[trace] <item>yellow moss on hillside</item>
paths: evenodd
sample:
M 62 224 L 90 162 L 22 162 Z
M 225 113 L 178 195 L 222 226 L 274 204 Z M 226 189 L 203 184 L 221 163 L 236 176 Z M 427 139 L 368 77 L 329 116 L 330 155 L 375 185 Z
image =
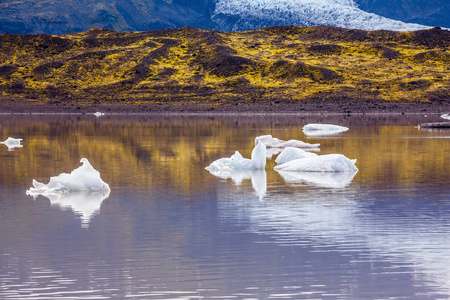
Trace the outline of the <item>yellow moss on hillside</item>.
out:
M 448 95 L 450 88 L 450 42 L 446 31 L 434 29 L 427 31 L 406 33 L 354 31 L 321 26 L 315 27 L 273 27 L 247 32 L 217 32 L 192 28 L 184 28 L 176 30 L 120 33 L 96 28 L 82 33 L 58 36 L 39 35 L 31 36 L 0 35 L 0 95 L 4 97 L 21 97 L 31 99 L 50 99 L 54 98 L 80 100 L 84 99 L 142 101 L 190 101 L 221 97 L 229 99 L 280 99 L 299 100 L 339 96 L 393 100 L 413 100 L 426 101 L 432 95 Z M 442 36 L 440 41 L 435 35 Z

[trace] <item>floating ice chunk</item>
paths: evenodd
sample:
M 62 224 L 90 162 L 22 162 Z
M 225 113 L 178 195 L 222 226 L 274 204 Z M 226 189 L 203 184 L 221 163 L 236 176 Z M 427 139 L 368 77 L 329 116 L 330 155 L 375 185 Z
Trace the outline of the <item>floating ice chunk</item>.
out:
M 264 169 L 266 164 L 266 146 L 262 143 L 257 143 L 253 150 L 251 155 L 251 159 L 244 158 L 237 150 L 230 158 L 222 158 L 215 161 L 210 164 L 206 169 L 212 172 L 218 173 L 219 172 L 228 172 L 231 170 L 255 170 Z
M 311 144 L 307 143 L 297 140 L 291 140 L 287 141 L 281 140 L 277 138 L 273 138 L 272 135 L 262 135 L 264 136 L 259 136 L 255 138 L 255 144 L 259 141 L 263 142 L 267 148 L 284 148 L 288 147 L 305 148 L 310 148 L 314 149 L 318 148 L 321 144 Z
M 348 128 L 343 126 L 327 124 L 308 124 L 303 127 L 303 131 L 305 135 L 312 136 L 317 136 L 332 135 L 341 133 L 346 131 L 350 129 Z
M 41 194 L 46 196 L 49 195 L 57 195 L 66 194 L 72 192 L 94 191 L 103 192 L 110 192 L 110 186 L 102 180 L 98 171 L 94 169 L 86 158 L 83 158 L 79 161 L 83 164 L 78 168 L 74 170 L 69 174 L 63 173 L 57 176 L 51 177 L 48 184 L 41 183 L 33 179 L 33 187 L 26 191 L 26 194 L 31 195 L 36 195 Z
M 305 182 L 314 185 L 318 187 L 331 188 L 343 188 L 350 184 L 354 177 L 358 171 L 338 172 L 295 172 L 278 170 L 278 172 L 283 178 L 286 182 L 291 184 Z
M 9 137 L 5 140 L 6 141 L 0 142 L 0 144 L 5 144 L 10 152 L 14 150 L 14 148 L 19 148 L 24 146 L 21 143 L 21 141 L 24 139 L 19 138 L 15 138 Z
M 441 115 L 441 119 L 442 118 L 449 120 L 450 120 L 450 113 L 445 114 Z
M 97 117 L 105 115 L 105 113 L 100 112 L 96 112 L 93 114 Z
M 305 151 L 299 148 L 287 147 L 281 152 L 275 160 L 275 162 L 279 165 L 283 164 L 289 161 L 302 158 L 309 157 L 313 157 L 317 156 L 317 154 Z
M 308 157 L 292 160 L 280 165 L 275 166 L 275 170 L 289 171 L 294 172 L 338 172 L 355 171 L 359 171 L 355 165 L 356 159 L 351 160 L 341 154 L 328 154 L 326 155 L 320 155 L 313 157 Z

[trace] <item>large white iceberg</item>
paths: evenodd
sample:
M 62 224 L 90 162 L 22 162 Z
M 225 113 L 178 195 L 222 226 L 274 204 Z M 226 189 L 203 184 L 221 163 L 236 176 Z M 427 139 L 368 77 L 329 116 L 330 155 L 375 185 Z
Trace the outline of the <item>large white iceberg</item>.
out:
M 328 124 L 308 124 L 303 127 L 303 131 L 305 135 L 312 136 L 322 136 L 338 134 L 349 130 L 349 128 L 343 126 Z
M 325 155 L 321 155 L 296 159 L 286 162 L 280 165 L 275 166 L 275 170 L 279 171 L 302 172 L 337 172 L 358 171 L 358 169 L 355 165 L 357 159 L 350 159 L 341 154 L 329 154 Z
M 15 148 L 19 148 L 24 146 L 21 143 L 22 140 L 24 140 L 20 138 L 16 138 L 8 137 L 5 141 L 1 142 L 0 143 L 6 145 L 9 151 L 15 150 L 13 149 Z
M 258 142 L 254 148 L 251 155 L 251 159 L 244 158 L 237 150 L 230 158 L 222 158 L 215 161 L 205 168 L 211 172 L 229 172 L 232 170 L 260 170 L 265 168 L 266 162 L 266 147 L 262 142 Z
M 264 145 L 268 148 L 280 148 L 293 147 L 297 148 L 316 149 L 321 145 L 319 144 L 312 144 L 304 142 L 297 140 L 291 140 L 285 141 L 277 138 L 273 138 L 272 135 L 263 135 L 255 138 L 255 144 L 259 141 L 264 143 Z
M 63 173 L 57 176 L 51 177 L 48 184 L 41 183 L 33 179 L 33 187 L 26 191 L 26 194 L 31 195 L 36 195 L 40 194 L 44 195 L 61 194 L 65 194 L 73 192 L 83 192 L 88 191 L 107 192 L 111 191 L 109 185 L 102 180 L 98 171 L 94 169 L 86 158 L 83 158 L 79 161 L 83 164 L 78 168 L 74 170 L 69 174 Z
M 275 160 L 275 162 L 279 165 L 283 164 L 289 161 L 302 158 L 309 157 L 314 157 L 319 156 L 315 153 L 308 152 L 298 148 L 288 147 L 281 152 Z

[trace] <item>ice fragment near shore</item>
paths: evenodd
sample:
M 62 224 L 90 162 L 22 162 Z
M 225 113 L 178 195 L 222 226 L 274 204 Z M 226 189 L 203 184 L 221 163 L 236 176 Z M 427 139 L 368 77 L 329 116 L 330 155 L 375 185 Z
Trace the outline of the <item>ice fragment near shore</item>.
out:
M 349 128 L 343 126 L 328 124 L 308 124 L 303 127 L 303 131 L 305 135 L 312 136 L 322 136 L 338 134 L 349 130 Z

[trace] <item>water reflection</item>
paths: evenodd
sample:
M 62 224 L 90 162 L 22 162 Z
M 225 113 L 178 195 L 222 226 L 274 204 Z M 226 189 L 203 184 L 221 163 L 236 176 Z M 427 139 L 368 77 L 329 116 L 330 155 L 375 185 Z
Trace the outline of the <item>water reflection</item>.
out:
M 352 264 L 357 263 L 384 264 L 384 268 L 372 272 L 412 272 L 403 268 L 407 265 L 414 267 L 412 275 L 432 289 L 437 288 L 435 292 L 450 296 L 450 271 L 447 259 L 450 254 L 449 244 L 450 236 L 450 194 L 438 196 L 434 200 L 442 203 L 427 203 L 426 199 L 427 191 L 415 190 L 406 195 L 403 188 L 385 191 L 390 196 L 386 199 L 377 199 L 376 194 L 362 187 L 352 186 L 344 191 L 332 192 L 316 189 L 298 188 L 288 193 L 269 193 L 263 203 L 249 201 L 245 203 L 228 201 L 226 195 L 220 205 L 223 219 L 251 223 L 245 231 L 271 237 L 271 243 L 283 246 L 312 246 L 315 252 L 321 253 L 340 252 L 352 257 Z M 366 255 L 364 249 L 369 251 Z
M 107 114 L 98 119 L 94 116 L 54 116 L 42 121 L 42 116 L 0 117 L 0 133 L 25 137 L 28 146 L 14 153 L 0 150 L 0 299 L 284 299 L 446 299 L 449 295 L 450 269 L 445 260 L 449 255 L 450 225 L 450 185 L 449 144 L 448 133 L 418 131 L 415 125 L 432 120 L 432 116 L 341 116 L 336 119 L 318 115 L 299 117 L 262 116 L 254 118 L 241 116 L 177 117 L 136 115 L 124 117 Z M 333 177 L 340 174 L 310 174 L 296 178 L 274 171 L 275 162 L 269 158 L 265 171 L 233 173 L 218 178 L 203 170 L 209 163 L 238 149 L 248 158 L 253 148 L 255 136 L 271 134 L 285 140 L 304 139 L 303 124 L 321 122 L 342 124 L 350 128 L 345 135 L 311 141 L 321 144 L 321 153 L 339 153 L 358 158 L 359 172 L 344 178 Z M 34 201 L 24 193 L 32 179 L 48 180 L 47 175 L 70 169 L 80 157 L 88 157 L 113 191 L 109 196 L 72 194 L 59 198 L 39 197 Z
M 238 170 L 232 169 L 224 170 L 210 169 L 209 172 L 213 175 L 219 178 L 224 179 L 232 179 L 236 186 L 240 186 L 245 179 L 251 179 L 253 189 L 260 200 L 263 199 L 267 191 L 267 175 L 265 170 Z
M 103 201 L 109 197 L 110 191 L 106 190 L 107 191 L 84 191 L 72 192 L 61 194 L 47 193 L 40 196 L 47 198 L 50 202 L 51 206 L 56 206 L 63 210 L 69 209 L 78 216 L 80 217 L 81 223 L 82 228 L 88 228 L 91 220 L 94 216 L 98 214 Z M 32 196 L 36 200 L 39 194 L 36 194 Z
M 333 188 L 342 188 L 348 186 L 351 182 L 358 171 L 338 172 L 292 172 L 280 170 L 276 170 L 283 178 L 287 183 L 292 184 L 300 183 L 304 182 L 318 187 Z

